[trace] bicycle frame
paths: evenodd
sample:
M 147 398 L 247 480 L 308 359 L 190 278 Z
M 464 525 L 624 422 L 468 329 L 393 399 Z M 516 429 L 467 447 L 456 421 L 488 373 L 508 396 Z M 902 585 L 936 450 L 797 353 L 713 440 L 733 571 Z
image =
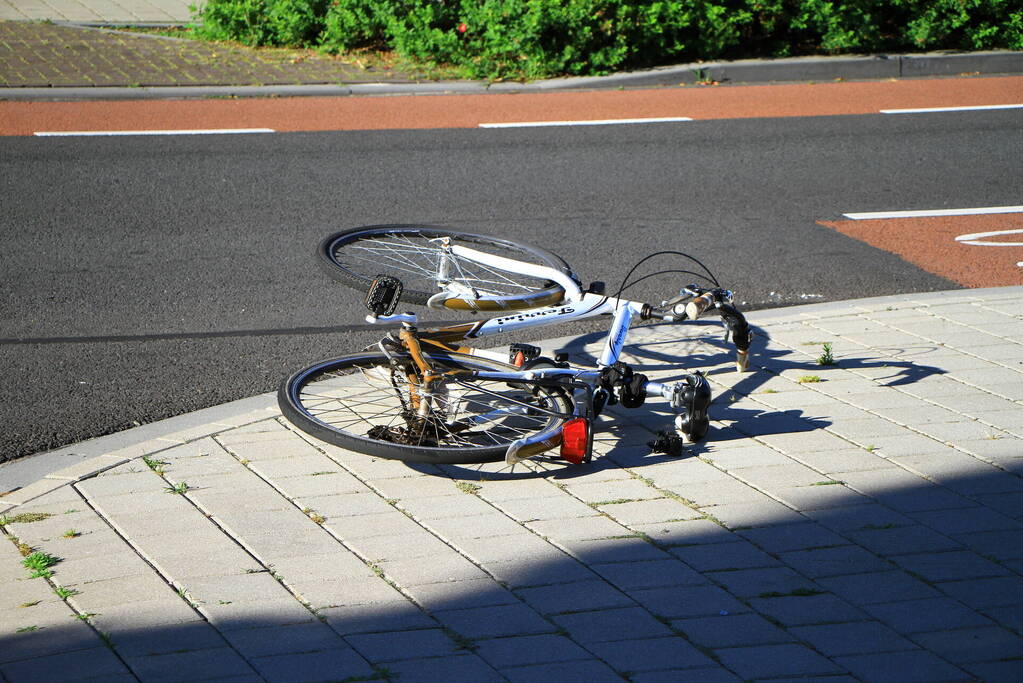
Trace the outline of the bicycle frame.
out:
M 493 255 L 457 245 L 446 248 L 438 264 L 437 284 L 444 285 L 453 265 L 450 254 L 507 272 L 554 281 L 565 290 L 562 301 L 553 305 L 526 309 L 510 314 L 476 322 L 429 329 L 410 334 L 410 323 L 415 321 L 414 315 L 367 317 L 371 321 L 387 322 L 397 320 L 407 324 L 400 336 L 426 377 L 436 377 L 422 358 L 419 341 L 446 349 L 506 361 L 508 357 L 496 352 L 450 345 L 454 342 L 602 315 L 612 315 L 611 325 L 594 371 L 556 367 L 502 371 L 473 371 L 473 377 L 509 382 L 564 383 L 573 393 L 574 417 L 586 420 L 586 459 L 591 449 L 594 394 L 602 384 L 604 371 L 618 362 L 634 316 L 650 317 L 651 306 L 645 303 L 583 291 L 574 279 L 557 270 Z M 516 441 L 509 448 L 506 461 L 513 463 L 557 446 L 561 441 L 561 426 Z M 474 300 L 462 298 L 465 292 L 441 291 L 428 302 L 433 308 L 474 308 Z M 677 385 L 646 380 L 643 385 L 644 392 L 657 394 L 676 403 L 678 390 Z M 480 298 L 482 302 L 499 302 L 502 307 L 516 309 L 517 300 L 508 297 Z M 666 320 L 686 319 L 684 315 L 662 315 Z
M 576 281 L 558 270 L 494 255 L 456 245 L 449 248 L 451 254 L 494 268 L 516 274 L 553 281 L 565 290 L 562 300 L 552 305 L 530 308 L 480 321 L 424 330 L 419 335 L 423 341 L 454 342 L 609 314 L 613 317 L 610 330 L 598 363 L 601 368 L 611 366 L 618 360 L 634 316 L 642 314 L 649 306 L 640 302 L 583 292 Z M 464 309 L 474 304 L 473 299 L 463 299 L 461 293 L 442 292 L 430 299 L 430 307 Z M 438 268 L 438 283 L 443 282 L 452 266 L 446 255 L 440 261 Z M 515 309 L 517 300 L 509 297 L 480 298 L 481 302 L 498 302 L 511 309 Z M 494 353 L 473 349 L 474 353 L 499 360 L 504 358 Z

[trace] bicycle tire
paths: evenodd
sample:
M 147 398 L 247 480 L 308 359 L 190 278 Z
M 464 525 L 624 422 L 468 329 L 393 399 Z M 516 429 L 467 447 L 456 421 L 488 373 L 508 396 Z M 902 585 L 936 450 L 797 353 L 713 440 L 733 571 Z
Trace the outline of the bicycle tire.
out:
M 428 259 L 440 251 L 427 240 L 443 237 L 481 251 L 550 267 L 574 277 L 567 263 L 559 256 L 544 249 L 506 239 L 458 231 L 438 226 L 395 224 L 367 226 L 342 231 L 328 236 L 317 247 L 317 260 L 333 278 L 360 291 L 367 291 L 376 275 L 387 275 L 398 278 L 405 285 L 400 300 L 412 304 L 425 305 L 430 297 L 442 291 L 430 276 L 437 268 Z M 559 302 L 564 289 L 550 281 L 497 271 L 475 263 L 461 261 L 458 276 L 451 278 L 475 289 L 502 296 L 522 294 L 523 300 L 532 306 Z
M 369 455 L 411 462 L 463 464 L 503 460 L 509 443 L 526 435 L 551 428 L 571 417 L 571 401 L 561 389 L 549 387 L 534 387 L 511 386 L 505 382 L 471 379 L 459 383 L 454 379 L 448 380 L 466 392 L 454 400 L 450 394 L 441 399 L 449 409 L 454 404 L 454 413 L 446 416 L 462 422 L 472 421 L 471 417 L 501 413 L 500 408 L 493 410 L 494 397 L 479 390 L 484 388 L 506 398 L 506 403 L 521 411 L 523 406 L 512 401 L 521 401 L 556 414 L 527 415 L 508 413 L 492 418 L 493 428 L 440 435 L 435 422 L 432 436 L 442 437 L 451 442 L 435 445 L 401 443 L 369 434 L 374 428 L 391 434 L 401 431 L 411 413 L 406 409 L 407 381 L 402 377 L 398 382 L 387 357 L 381 352 L 362 352 L 320 362 L 298 371 L 281 384 L 278 394 L 278 402 L 284 416 L 302 431 L 330 444 Z M 431 351 L 427 354 L 439 370 L 516 370 L 513 366 L 483 358 L 461 354 Z M 488 400 L 476 399 L 471 393 L 474 389 Z M 460 411 L 462 405 L 472 409 Z

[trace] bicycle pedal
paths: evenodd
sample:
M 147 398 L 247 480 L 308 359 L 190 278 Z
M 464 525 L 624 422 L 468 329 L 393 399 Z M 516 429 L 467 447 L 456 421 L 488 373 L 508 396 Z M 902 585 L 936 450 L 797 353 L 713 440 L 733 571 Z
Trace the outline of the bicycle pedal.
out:
M 676 434 L 673 430 L 665 429 L 658 432 L 657 439 L 647 443 L 653 453 L 664 453 L 671 456 L 678 457 L 684 455 L 684 439 Z
M 373 281 L 366 295 L 365 306 L 374 316 L 390 315 L 394 312 L 403 290 L 402 282 L 396 278 L 384 275 L 378 275 Z

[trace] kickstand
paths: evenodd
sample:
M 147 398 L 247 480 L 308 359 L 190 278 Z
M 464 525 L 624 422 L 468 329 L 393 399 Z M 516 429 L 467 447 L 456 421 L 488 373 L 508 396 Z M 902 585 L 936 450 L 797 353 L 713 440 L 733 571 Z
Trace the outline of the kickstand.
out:
M 677 457 L 684 455 L 684 439 L 677 434 L 673 429 L 662 429 L 658 434 L 656 440 L 648 442 L 648 446 L 651 448 L 653 453 L 663 453 Z

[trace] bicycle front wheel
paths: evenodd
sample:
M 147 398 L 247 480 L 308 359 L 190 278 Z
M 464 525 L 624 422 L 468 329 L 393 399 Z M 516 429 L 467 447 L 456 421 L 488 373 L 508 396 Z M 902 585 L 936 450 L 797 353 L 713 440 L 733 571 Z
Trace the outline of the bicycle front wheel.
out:
M 283 414 L 300 429 L 331 444 L 370 455 L 407 461 L 461 464 L 502 460 L 512 441 L 555 427 L 571 417 L 571 400 L 559 388 L 521 385 L 448 373 L 435 383 L 428 397 L 408 379 L 409 357 L 400 354 L 394 364 L 381 352 L 364 352 L 318 363 L 294 374 L 281 385 L 277 398 Z M 439 374 L 465 370 L 513 371 L 515 367 L 487 359 L 457 353 L 428 353 Z M 430 401 L 428 415 L 416 409 L 423 400 Z
M 518 298 L 530 306 L 553 304 L 561 300 L 564 289 L 551 281 L 504 271 L 462 258 L 450 257 L 442 264 L 442 252 L 437 240 L 446 238 L 454 245 L 459 244 L 480 251 L 532 264 L 546 266 L 571 275 L 568 264 L 558 256 L 545 250 L 510 240 L 462 232 L 444 228 L 412 225 L 382 225 L 363 227 L 336 233 L 323 240 L 318 247 L 319 260 L 333 277 L 356 289 L 367 291 L 376 275 L 388 275 L 401 280 L 404 286 L 400 300 L 424 306 L 430 297 L 443 290 L 447 283 L 457 283 L 484 296 L 509 299 L 511 304 Z

